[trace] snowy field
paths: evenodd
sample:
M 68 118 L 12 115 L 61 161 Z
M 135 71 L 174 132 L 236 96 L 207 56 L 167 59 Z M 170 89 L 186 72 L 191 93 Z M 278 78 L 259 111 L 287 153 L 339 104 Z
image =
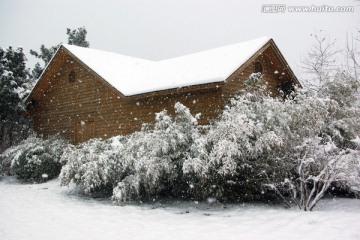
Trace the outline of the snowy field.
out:
M 136 204 L 125 206 L 112 206 L 110 200 L 98 200 L 81 197 L 76 193 L 75 188 L 59 187 L 59 180 L 54 180 L 43 184 L 25 185 L 10 177 L 0 178 L 0 240 L 15 240 L 50 239 L 54 240 L 87 239 L 148 239 L 194 239 L 198 240 L 223 239 L 308 239 L 343 239 L 360 239 L 360 200 L 354 199 L 326 199 L 321 202 L 314 212 L 304 212 L 294 208 L 289 210 L 284 209 L 280 206 L 256 205 L 229 205 L 215 204 L 210 206 L 206 203 L 186 203 L 182 202 L 172 203 Z

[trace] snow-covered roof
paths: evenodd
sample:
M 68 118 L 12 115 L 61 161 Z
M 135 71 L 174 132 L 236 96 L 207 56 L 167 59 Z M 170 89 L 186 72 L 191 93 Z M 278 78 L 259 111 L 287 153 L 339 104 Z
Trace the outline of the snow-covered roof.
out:
M 239 43 L 183 56 L 159 61 L 153 61 L 92 49 L 69 45 L 62 45 L 69 51 L 119 91 L 126 96 L 130 96 L 144 93 L 195 85 L 213 83 L 224 81 L 271 39 L 268 37 L 264 37 L 253 40 Z

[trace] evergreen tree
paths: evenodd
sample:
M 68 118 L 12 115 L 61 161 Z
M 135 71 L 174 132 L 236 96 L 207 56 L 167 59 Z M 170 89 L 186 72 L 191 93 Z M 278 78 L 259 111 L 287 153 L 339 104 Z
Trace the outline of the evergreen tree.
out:
M 5 50 L 0 47 L 0 94 L 1 98 L 0 107 L 0 151 L 20 140 L 26 135 L 29 129 L 29 121 L 22 116 L 22 112 L 24 111 L 23 98 L 27 95 L 31 81 L 29 71 L 25 65 L 26 58 L 21 47 L 16 49 L 10 47 Z
M 41 66 L 39 62 L 37 63 L 36 63 L 34 68 L 33 69 L 31 73 L 34 79 L 38 79 L 42 73 L 43 72 L 43 68 Z
M 73 45 L 85 47 L 89 47 L 90 45 L 88 41 L 86 41 L 86 37 L 87 33 L 85 27 L 80 27 L 80 28 L 72 30 L 68 28 L 67 27 L 68 43 L 69 45 Z M 34 51 L 35 50 L 30 50 L 30 54 L 40 59 L 44 62 L 44 67 L 48 64 L 55 53 L 60 46 L 60 44 L 47 48 L 43 43 L 40 48 L 40 52 Z M 35 79 L 39 78 L 41 74 L 44 69 L 45 68 L 41 67 L 40 63 L 37 63 L 32 71 L 32 74 Z
M 37 52 L 33 50 L 30 50 L 30 54 L 31 54 L 36 57 L 42 60 L 43 60 L 44 64 L 47 65 L 56 51 L 59 47 L 61 45 L 58 45 L 48 48 L 47 49 L 43 43 L 40 48 L 40 53 Z
M 69 45 L 73 45 L 85 47 L 89 47 L 90 45 L 88 41 L 86 41 L 86 36 L 87 32 L 85 28 L 86 27 L 82 27 L 77 29 L 72 30 L 68 28 L 67 31 L 68 39 L 68 43 Z
M 47 49 L 43 43 L 40 48 L 40 53 L 36 52 L 38 51 L 30 50 L 30 54 L 40 59 L 44 62 L 44 66 L 46 66 L 50 61 L 52 57 L 56 52 L 60 45 L 53 46 Z M 45 68 L 41 67 L 40 63 L 38 62 L 32 71 L 33 76 L 35 79 L 39 78 L 44 69 Z

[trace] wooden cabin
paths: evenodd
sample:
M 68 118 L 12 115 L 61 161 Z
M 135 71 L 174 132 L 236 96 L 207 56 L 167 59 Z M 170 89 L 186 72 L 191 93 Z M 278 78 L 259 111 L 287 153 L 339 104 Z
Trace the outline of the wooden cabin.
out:
M 293 84 L 300 84 L 272 39 L 265 37 L 254 40 L 179 57 L 158 61 L 151 61 L 98 50 L 62 44 L 40 77 L 26 101 L 28 105 L 28 111 L 32 118 L 34 130 L 45 137 L 51 135 L 58 134 L 76 144 L 95 138 L 105 139 L 117 135 L 126 135 L 140 130 L 143 123 L 154 123 L 156 113 L 166 109 L 172 114 L 174 103 L 180 102 L 189 108 L 193 114 L 201 113 L 200 124 L 207 124 L 219 115 L 228 101 L 236 92 L 244 87 L 243 83 L 253 72 L 261 72 L 271 94 L 277 94 L 280 89 Z

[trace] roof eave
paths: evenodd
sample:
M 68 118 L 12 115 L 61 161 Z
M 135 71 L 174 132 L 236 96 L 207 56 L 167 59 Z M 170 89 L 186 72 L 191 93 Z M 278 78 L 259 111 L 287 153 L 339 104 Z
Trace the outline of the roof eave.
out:
M 48 71 L 50 67 L 53 63 L 54 59 L 58 56 L 61 48 L 63 48 L 63 44 L 61 44 L 46 66 L 45 67 L 41 74 L 37 80 L 36 84 L 35 84 L 30 93 L 25 99 L 23 102 L 25 103 L 25 104 L 29 102 L 29 101 L 33 96 L 35 91 L 40 84 L 43 79 L 43 77 Z
M 287 62 L 285 58 L 275 43 L 276 42 L 272 39 L 269 40 L 271 41 L 269 41 L 272 47 L 274 48 L 275 52 L 280 60 L 284 65 L 289 72 L 289 73 L 294 81 L 296 82 L 294 83 L 300 87 L 302 87 L 301 84 L 296 76 L 290 67 L 290 66 Z
M 67 50 L 66 46 L 63 46 L 65 51 L 73 58 L 77 61 L 87 69 L 91 71 L 94 75 L 109 87 L 115 92 L 122 95 L 124 98 L 125 96 L 125 95 L 117 89 L 104 78 L 93 69 L 90 67 L 84 62 L 80 59 L 68 49 Z
M 271 38 L 262 46 L 249 58 L 241 65 L 231 74 L 223 81 L 227 82 L 229 78 L 230 80 L 234 74 L 235 75 L 238 71 L 241 71 L 245 69 L 257 56 L 270 46 L 270 42 L 273 41 Z
M 209 83 L 192 85 L 179 87 L 149 92 L 136 94 L 131 95 L 127 95 L 126 98 L 131 99 L 137 99 L 150 97 L 154 97 L 163 95 L 174 94 L 181 94 L 187 92 L 197 91 L 202 90 L 208 90 L 213 89 L 220 88 L 225 84 L 225 80 L 221 80 L 223 81 Z

